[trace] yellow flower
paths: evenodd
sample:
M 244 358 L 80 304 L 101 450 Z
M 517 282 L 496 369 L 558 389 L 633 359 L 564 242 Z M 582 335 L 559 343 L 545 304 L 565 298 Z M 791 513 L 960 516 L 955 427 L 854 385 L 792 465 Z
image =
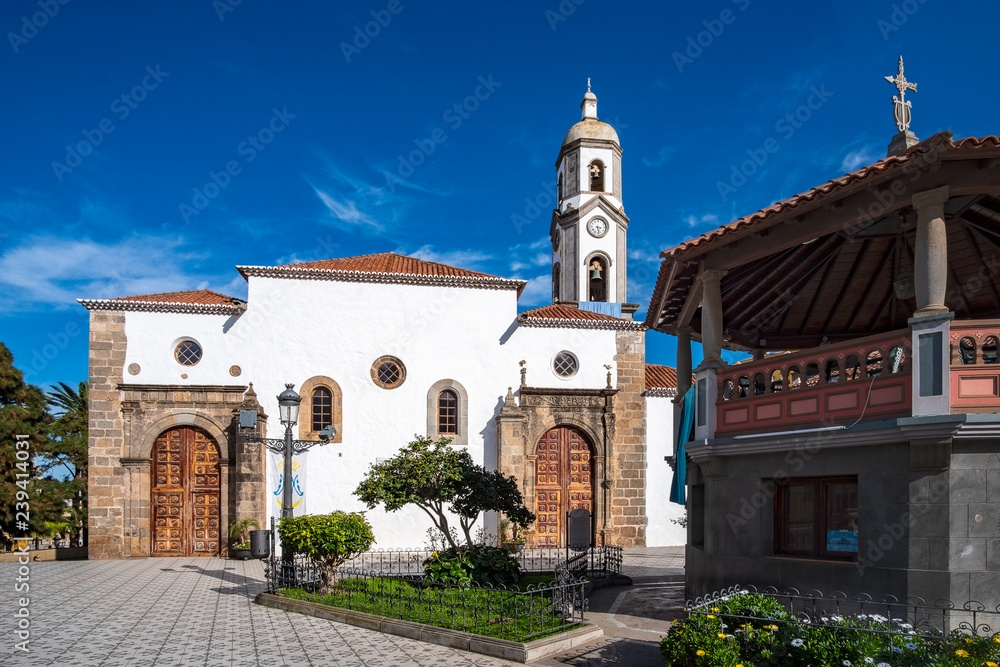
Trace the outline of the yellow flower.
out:
M 715 616 L 710 614 L 706 616 L 708 617 L 706 618 L 710 619 L 714 619 L 715 617 Z
M 774 631 L 778 630 L 778 626 L 773 624 L 772 625 L 766 626 L 765 625 L 766 628 L 771 630 Z
M 1000 666 L 997 665 L 997 663 L 990 661 L 988 661 L 985 663 L 986 667 L 1000 667 Z
M 954 652 L 960 657 L 968 657 L 969 653 L 963 649 L 959 649 Z
M 699 650 L 695 652 L 697 656 L 702 657 L 706 655 L 706 652 L 703 650 Z
M 717 636 L 724 639 L 726 637 L 725 633 L 720 633 L 722 632 L 718 633 L 717 632 Z
M 720 608 L 711 608 L 711 611 L 716 612 L 720 612 Z

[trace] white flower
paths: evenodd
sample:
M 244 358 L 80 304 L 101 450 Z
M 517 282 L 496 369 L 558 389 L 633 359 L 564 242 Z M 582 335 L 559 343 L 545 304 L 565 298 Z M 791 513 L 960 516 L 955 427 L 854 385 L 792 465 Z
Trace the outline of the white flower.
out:
M 888 619 L 884 616 L 883 616 L 876 614 L 872 614 L 871 617 L 872 620 L 878 622 L 886 622 Z
M 870 657 L 866 657 L 865 656 L 864 661 L 866 664 L 872 664 L 874 663 L 874 659 Z
M 844 666 L 845 667 L 851 667 L 852 663 L 849 660 L 845 659 L 842 663 Z
M 856 617 L 860 620 L 867 620 L 868 616 L 864 614 L 861 614 Z
M 842 617 L 838 615 L 835 615 L 830 618 L 835 622 L 839 622 L 843 621 L 843 617 Z M 845 660 L 844 662 L 848 664 L 849 664 L 849 661 Z
M 893 667 L 888 663 L 884 662 L 880 662 L 876 667 Z
M 803 646 L 804 642 L 801 638 L 796 638 L 791 641 L 792 646 L 797 648 Z
M 916 644 L 911 642 L 912 643 L 907 643 L 905 644 L 905 648 L 909 650 L 914 650 L 918 648 Z
M 824 622 L 828 622 L 829 620 L 829 618 L 824 616 L 825 617 L 821 617 L 821 621 Z
M 906 629 L 912 629 L 913 627 L 913 625 L 908 623 L 902 623 L 900 626 L 901 628 Z

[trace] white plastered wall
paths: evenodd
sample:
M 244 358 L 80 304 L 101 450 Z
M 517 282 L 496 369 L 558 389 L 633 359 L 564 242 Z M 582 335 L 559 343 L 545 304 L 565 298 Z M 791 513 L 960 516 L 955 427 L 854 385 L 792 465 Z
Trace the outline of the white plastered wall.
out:
M 673 472 L 663 457 L 673 455 L 673 444 L 674 406 L 671 398 L 646 396 L 647 439 L 646 476 L 647 483 L 646 496 L 646 506 L 647 526 L 646 530 L 647 546 L 671 546 L 684 545 L 686 541 L 686 529 L 671 521 L 678 519 L 686 514 L 684 507 L 669 501 L 669 494 Z

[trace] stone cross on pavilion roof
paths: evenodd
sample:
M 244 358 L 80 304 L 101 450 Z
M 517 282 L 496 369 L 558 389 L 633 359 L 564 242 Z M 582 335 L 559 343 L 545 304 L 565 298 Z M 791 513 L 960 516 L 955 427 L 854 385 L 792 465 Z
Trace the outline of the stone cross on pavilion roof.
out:
M 909 127 L 910 119 L 910 110 L 911 104 L 905 101 L 905 91 L 910 90 L 917 93 L 917 84 L 910 82 L 905 78 L 903 59 L 901 55 L 898 62 L 898 71 L 896 77 L 890 76 L 883 77 L 889 82 L 895 85 L 899 93 L 899 97 L 893 96 L 894 110 L 894 115 L 900 132 L 906 131 Z M 904 111 L 901 107 L 906 107 Z
M 901 55 L 898 62 L 898 73 L 894 76 L 883 77 L 897 88 L 899 95 L 892 98 L 894 109 L 894 118 L 899 132 L 892 140 L 888 148 L 888 156 L 901 154 L 920 141 L 915 134 L 909 130 L 911 119 L 911 102 L 905 100 L 905 93 L 909 90 L 917 93 L 917 84 L 909 81 L 905 78 L 903 59 Z

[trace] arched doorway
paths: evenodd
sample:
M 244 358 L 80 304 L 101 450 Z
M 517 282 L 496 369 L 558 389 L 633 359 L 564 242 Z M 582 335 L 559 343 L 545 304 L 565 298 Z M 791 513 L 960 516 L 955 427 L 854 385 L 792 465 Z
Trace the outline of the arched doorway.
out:
M 565 546 L 566 513 L 574 509 L 587 509 L 594 513 L 593 500 L 594 496 L 591 467 L 591 446 L 582 432 L 570 427 L 557 427 L 546 432 L 539 440 L 536 446 L 535 488 L 536 542 L 538 546 Z
M 151 555 L 156 556 L 216 556 L 220 550 L 220 484 L 219 449 L 213 439 L 201 429 L 190 427 L 178 427 L 165 431 L 155 441 L 152 451 L 151 501 L 153 517 Z

